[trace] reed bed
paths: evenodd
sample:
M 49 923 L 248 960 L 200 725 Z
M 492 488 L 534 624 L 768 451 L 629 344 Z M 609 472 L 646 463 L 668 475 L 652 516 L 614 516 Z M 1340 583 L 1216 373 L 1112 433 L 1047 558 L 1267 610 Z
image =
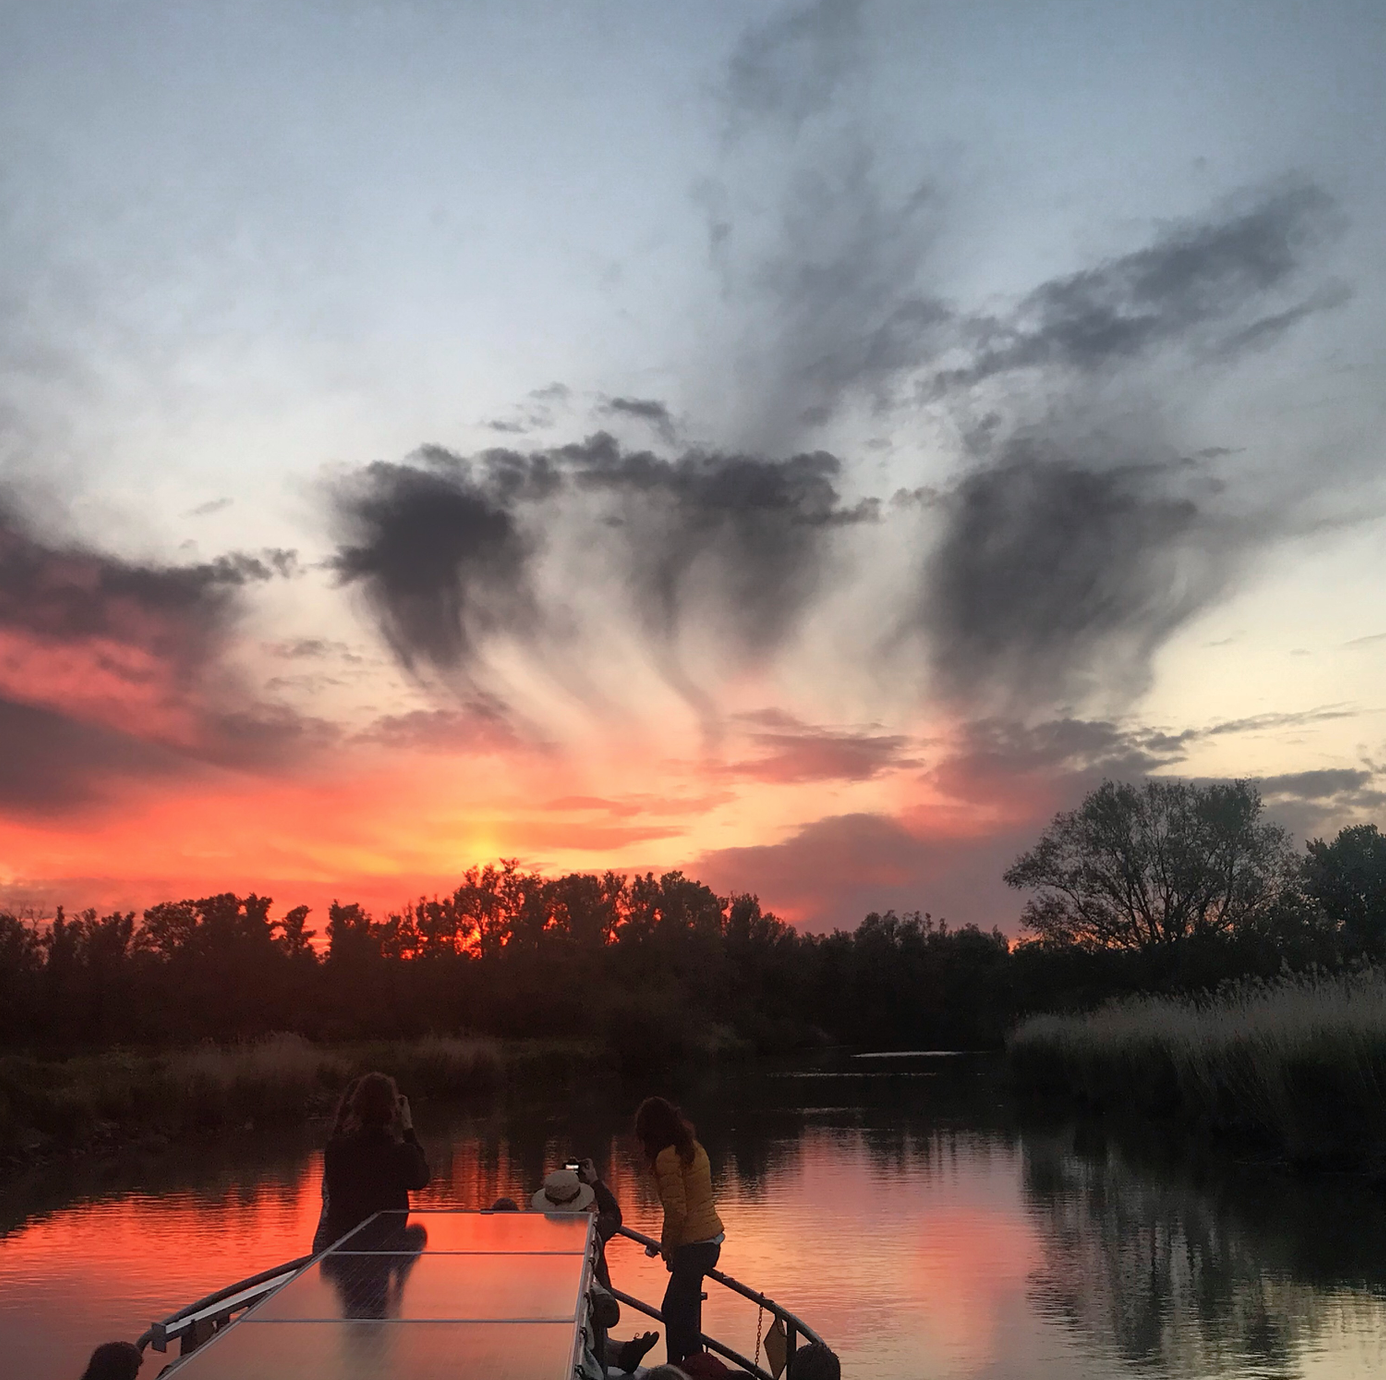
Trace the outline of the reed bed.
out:
M 161 1141 L 233 1128 L 292 1123 L 330 1112 L 350 1078 L 374 1067 L 393 1074 L 412 1096 L 462 1098 L 495 1091 L 506 1079 L 509 1052 L 497 1041 L 476 1038 L 428 1037 L 413 1041 L 320 1047 L 297 1035 L 287 1034 L 231 1046 L 206 1046 L 154 1055 L 116 1051 L 54 1062 L 15 1055 L 0 1057 L 0 1155 L 21 1159 L 53 1146 L 97 1147 L 129 1140 Z
M 1187 998 L 1142 996 L 1119 999 L 1085 1015 L 1039 1015 L 1020 1024 L 1008 1042 L 1009 1063 L 1018 1086 L 1035 1092 L 1071 1094 L 1095 1105 L 1179 1118 L 1213 1130 L 1249 1136 L 1300 1163 L 1362 1165 L 1386 1158 L 1386 970 L 1369 969 L 1348 973 L 1313 972 L 1266 981 L 1243 980 L 1208 995 Z

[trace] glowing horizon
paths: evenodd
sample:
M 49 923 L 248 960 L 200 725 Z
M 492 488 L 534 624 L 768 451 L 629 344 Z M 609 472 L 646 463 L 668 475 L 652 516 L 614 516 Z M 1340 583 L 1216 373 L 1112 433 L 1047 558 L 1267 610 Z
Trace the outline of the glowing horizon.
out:
M 543 872 L 680 870 L 818 930 L 893 906 L 1014 932 L 1022 901 L 999 881 L 1009 860 L 1104 776 L 1258 777 L 1272 814 L 1302 838 L 1370 817 L 1386 804 L 1381 691 L 1382 274 L 1377 243 L 1386 179 L 1364 131 L 1383 117 L 1374 32 L 1354 7 L 1228 6 L 1214 19 L 1182 1 L 1058 22 L 988 2 L 927 20 L 880 3 L 816 4 L 664 15 L 612 2 L 585 25 L 543 10 L 488 19 L 426 4 L 393 14 L 182 15 L 139 3 L 70 20 L 18 13 L 0 53 L 0 110 L 13 208 L 0 230 L 0 906 L 128 908 L 232 888 L 322 910 L 333 897 L 385 912 L 502 856 Z

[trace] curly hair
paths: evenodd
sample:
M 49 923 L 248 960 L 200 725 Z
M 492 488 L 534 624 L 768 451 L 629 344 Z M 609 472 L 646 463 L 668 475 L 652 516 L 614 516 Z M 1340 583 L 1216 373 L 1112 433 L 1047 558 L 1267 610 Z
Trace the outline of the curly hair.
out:
M 635 1116 L 635 1133 L 652 1165 L 661 1151 L 672 1145 L 685 1164 L 691 1163 L 694 1157 L 695 1127 L 683 1117 L 679 1108 L 662 1097 L 652 1096 L 643 1101 Z

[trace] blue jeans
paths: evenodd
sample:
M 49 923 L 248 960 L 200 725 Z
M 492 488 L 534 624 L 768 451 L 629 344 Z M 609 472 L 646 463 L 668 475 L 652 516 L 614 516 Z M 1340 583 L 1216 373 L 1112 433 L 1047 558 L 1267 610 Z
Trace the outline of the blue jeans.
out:
M 715 1268 L 720 1254 L 720 1243 L 700 1242 L 675 1248 L 670 1261 L 671 1274 L 661 1309 L 665 1325 L 668 1362 L 675 1365 L 685 1357 L 701 1349 L 701 1299 L 703 1278 L 706 1272 Z

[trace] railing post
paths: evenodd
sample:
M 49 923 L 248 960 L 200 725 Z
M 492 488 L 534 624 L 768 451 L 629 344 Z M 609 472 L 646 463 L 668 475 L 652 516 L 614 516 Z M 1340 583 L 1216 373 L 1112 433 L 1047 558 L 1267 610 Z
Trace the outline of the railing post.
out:
M 786 1321 L 786 1375 L 788 1372 L 797 1348 L 798 1331 L 794 1321 Z

